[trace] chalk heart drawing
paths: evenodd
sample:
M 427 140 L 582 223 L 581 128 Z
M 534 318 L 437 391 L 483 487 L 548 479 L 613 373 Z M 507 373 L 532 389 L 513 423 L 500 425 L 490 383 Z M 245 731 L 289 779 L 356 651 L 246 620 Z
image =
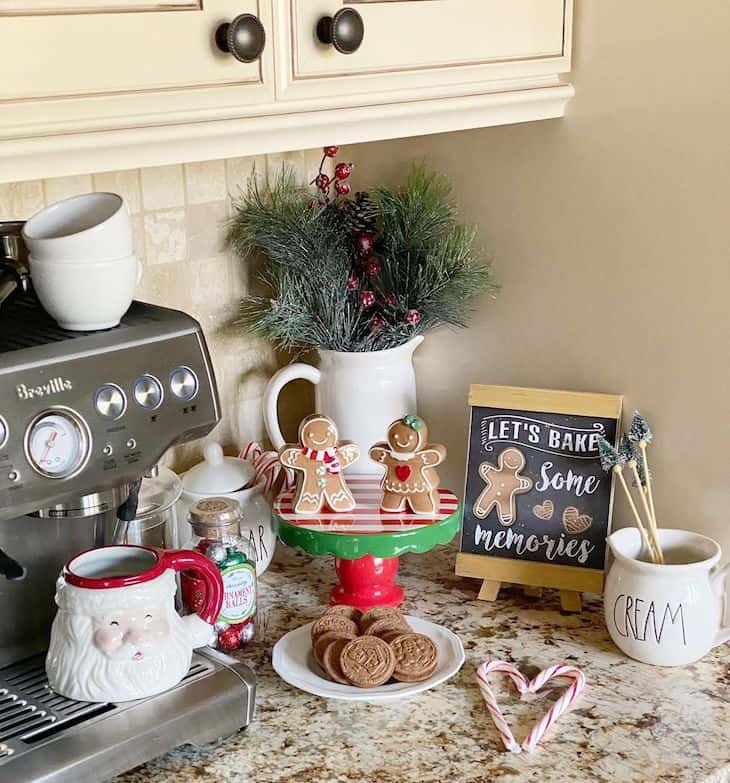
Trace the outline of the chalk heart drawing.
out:
M 547 499 L 541 504 L 533 506 L 533 513 L 536 518 L 543 520 L 548 520 L 552 519 L 554 512 L 554 505 L 552 500 Z
M 577 508 L 571 506 L 564 509 L 562 520 L 564 529 L 567 533 L 572 534 L 582 533 L 589 529 L 592 523 L 592 517 L 585 514 L 581 514 Z

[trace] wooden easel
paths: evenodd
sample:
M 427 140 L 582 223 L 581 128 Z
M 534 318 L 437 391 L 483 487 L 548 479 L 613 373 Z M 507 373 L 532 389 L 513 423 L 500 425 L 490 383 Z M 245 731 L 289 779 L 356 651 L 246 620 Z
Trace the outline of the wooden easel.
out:
M 604 571 L 600 570 L 538 563 L 462 553 L 457 553 L 455 571 L 457 575 L 483 579 L 478 595 L 478 599 L 488 601 L 496 601 L 501 588 L 508 584 L 522 585 L 526 596 L 540 597 L 544 588 L 557 588 L 560 592 L 561 609 L 568 612 L 580 612 L 582 608 L 581 592 L 601 593 L 603 588 Z

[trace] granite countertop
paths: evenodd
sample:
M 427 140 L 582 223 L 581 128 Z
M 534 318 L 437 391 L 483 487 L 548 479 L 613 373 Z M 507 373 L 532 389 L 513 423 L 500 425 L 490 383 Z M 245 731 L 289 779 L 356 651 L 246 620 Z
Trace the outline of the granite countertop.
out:
M 582 614 L 561 614 L 557 592 L 547 590 L 540 599 L 527 598 L 517 589 L 504 591 L 495 604 L 476 600 L 478 582 L 453 575 L 455 549 L 442 547 L 423 555 L 403 556 L 399 581 L 406 591 L 405 611 L 447 626 L 462 637 L 467 659 L 460 673 L 448 682 L 408 700 L 382 705 L 328 701 L 295 689 L 279 679 L 271 667 L 271 648 L 283 633 L 315 618 L 323 609 L 335 576 L 331 558 L 316 559 L 280 546 L 275 561 L 261 580 L 257 638 L 241 656 L 254 667 L 259 681 L 255 720 L 246 730 L 203 749 L 184 746 L 116 779 L 117 783 L 206 783 L 254 781 L 258 783 L 348 783 L 432 783 L 481 781 L 559 783 L 602 781 L 617 783 L 722 783 L 730 780 L 730 646 L 721 647 L 696 664 L 680 669 L 658 669 L 626 659 L 610 640 L 603 624 L 601 598 L 587 597 Z M 565 717 L 533 755 L 506 753 L 483 705 L 473 674 L 481 661 L 495 657 L 513 660 L 527 676 L 554 662 L 573 662 L 584 669 L 588 685 L 577 707 Z M 505 711 L 519 740 L 551 697 L 536 696 L 534 702 L 517 702 L 507 695 Z

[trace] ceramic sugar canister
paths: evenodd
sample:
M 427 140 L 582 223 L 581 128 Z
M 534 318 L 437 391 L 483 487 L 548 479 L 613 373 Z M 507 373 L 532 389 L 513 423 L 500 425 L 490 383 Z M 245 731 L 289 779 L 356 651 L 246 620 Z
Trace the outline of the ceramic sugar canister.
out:
M 263 493 L 263 482 L 254 485 L 254 469 L 249 463 L 237 457 L 225 456 L 220 444 L 214 442 L 205 447 L 203 460 L 182 475 L 183 488 L 178 519 L 185 520 L 194 502 L 211 497 L 226 497 L 236 500 L 241 505 L 242 515 L 240 525 L 242 534 L 247 536 L 256 556 L 256 572 L 258 577 L 268 568 L 274 553 L 276 540 L 272 527 L 270 504 Z M 188 531 L 181 531 L 181 538 L 185 537 Z

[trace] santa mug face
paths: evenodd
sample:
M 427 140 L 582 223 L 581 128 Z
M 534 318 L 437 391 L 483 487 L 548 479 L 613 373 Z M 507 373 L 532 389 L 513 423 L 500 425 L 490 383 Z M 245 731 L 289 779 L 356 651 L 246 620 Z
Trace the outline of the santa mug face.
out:
M 172 623 L 168 620 L 169 609 L 163 605 L 154 605 L 113 612 L 92 619 L 93 634 L 92 639 L 94 646 L 109 658 L 115 660 L 133 660 L 140 661 L 146 658 L 158 657 L 163 653 L 165 642 L 172 634 Z
M 190 551 L 170 552 L 135 546 L 110 546 L 83 553 L 68 562 L 58 582 L 56 600 L 59 610 L 53 624 L 46 668 L 50 686 L 56 691 L 70 698 L 86 701 L 125 701 L 153 695 L 176 685 L 188 672 L 193 649 L 208 643 L 212 633 L 212 624 L 219 613 L 223 595 L 221 578 L 215 566 L 200 554 Z M 173 606 L 176 587 L 175 572 L 183 569 L 195 571 L 206 586 L 206 602 L 199 615 L 180 617 Z

